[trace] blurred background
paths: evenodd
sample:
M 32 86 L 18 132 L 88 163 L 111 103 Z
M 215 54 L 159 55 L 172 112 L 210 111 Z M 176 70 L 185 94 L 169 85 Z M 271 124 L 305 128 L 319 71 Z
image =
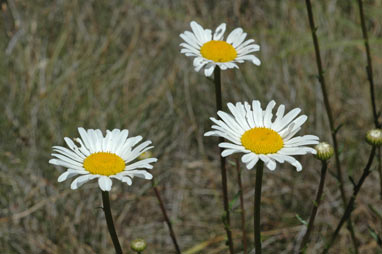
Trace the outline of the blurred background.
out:
M 75 191 L 70 190 L 70 182 L 57 183 L 57 178 L 65 169 L 48 164 L 52 145 L 64 145 L 63 137 L 78 137 L 77 127 L 108 129 L 127 128 L 132 135 L 141 135 L 155 144 L 153 153 L 159 160 L 152 171 L 156 179 L 183 252 L 187 254 L 200 253 L 212 254 L 227 253 L 224 230 L 221 219 L 223 215 L 216 138 L 202 136 L 211 126 L 210 116 L 216 115 L 213 82 L 193 70 L 192 59 L 180 54 L 181 32 L 190 30 L 189 22 L 195 20 L 204 27 L 214 29 L 222 22 L 227 22 L 226 35 L 238 25 L 262 47 L 256 54 L 262 61 L 260 68 L 248 63 L 240 64 L 240 70 L 229 70 L 222 72 L 224 102 L 259 99 L 265 105 L 272 99 L 290 109 L 300 107 L 309 118 L 300 134 L 315 134 L 325 141 L 331 142 L 320 86 L 316 77 L 317 71 L 311 35 L 304 1 L 230 1 L 112 0 L 108 1 L 54 0 L 2 0 L 0 20 L 0 251 L 5 254 L 92 253 L 112 254 L 114 251 L 101 207 L 101 193 L 95 181 Z M 370 148 L 364 141 L 364 132 L 373 127 L 369 89 L 365 69 L 366 64 L 357 1 L 312 1 L 330 99 L 336 124 L 343 124 L 338 136 L 348 196 L 353 188 L 347 176 L 358 179 L 365 164 Z M 262 202 L 263 253 L 294 253 L 304 231 L 304 226 L 298 218 L 308 219 L 320 175 L 320 162 L 310 155 L 299 158 L 305 168 L 299 174 L 288 164 L 278 165 L 276 172 L 265 171 Z M 131 187 L 115 181 L 111 193 L 112 211 L 121 243 L 126 253 L 130 253 L 129 243 L 140 236 L 148 242 L 147 253 L 175 253 L 166 225 L 149 181 L 136 179 Z M 374 235 L 382 232 L 382 219 L 377 215 L 382 209 L 378 171 L 374 170 L 365 183 L 356 202 L 353 218 L 361 253 L 382 253 Z M 319 253 L 338 222 L 343 210 L 332 159 L 325 190 L 307 253 Z M 382 0 L 365 0 L 364 5 L 373 63 L 377 106 L 381 110 L 382 75 Z M 253 200 L 255 172 L 242 168 L 249 244 L 253 247 Z M 236 251 L 241 252 L 240 213 L 235 200 L 231 219 Z M 352 253 L 350 236 L 345 227 L 331 253 Z M 233 157 L 228 160 L 229 192 L 232 201 L 238 190 Z

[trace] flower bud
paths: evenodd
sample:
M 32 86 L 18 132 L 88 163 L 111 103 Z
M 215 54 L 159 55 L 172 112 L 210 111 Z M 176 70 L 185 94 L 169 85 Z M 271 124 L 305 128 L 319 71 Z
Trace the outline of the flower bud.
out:
M 152 153 L 149 151 L 145 151 L 147 152 L 143 152 L 143 153 L 139 155 L 138 159 L 141 160 L 145 159 L 150 158 L 152 157 Z
M 334 151 L 333 147 L 329 144 L 325 142 L 321 142 L 314 147 L 317 152 L 315 156 L 316 158 L 320 160 L 325 161 L 329 159 L 333 156 L 334 152 Z
M 133 241 L 132 240 L 131 246 L 130 246 L 132 250 L 138 253 L 141 253 L 146 247 L 147 246 L 145 240 L 141 239 L 137 239 Z
M 370 145 L 377 146 L 381 146 L 382 144 L 382 129 L 371 129 L 373 130 L 369 130 L 366 135 L 366 140 Z

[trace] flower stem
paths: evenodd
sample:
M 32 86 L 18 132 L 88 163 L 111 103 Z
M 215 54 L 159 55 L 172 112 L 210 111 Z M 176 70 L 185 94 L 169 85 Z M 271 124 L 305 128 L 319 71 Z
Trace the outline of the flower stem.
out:
M 246 224 L 245 217 L 244 200 L 243 195 L 243 190 L 241 178 L 240 164 L 239 157 L 237 157 L 236 160 L 236 166 L 238 182 L 239 187 L 240 203 L 241 217 L 242 237 L 243 250 L 243 254 L 247 254 L 247 237 L 245 228 Z
M 111 212 L 110 204 L 109 193 L 108 191 L 102 191 L 103 209 L 103 210 L 105 214 L 107 224 L 110 235 L 112 239 L 116 254 L 122 254 L 122 250 L 116 233 L 115 229 Z
M 373 73 L 372 62 L 369 44 L 364 14 L 362 0 L 358 0 L 359 11 L 361 23 L 361 27 L 364 41 L 365 48 L 367 60 L 366 72 L 368 77 L 370 92 L 371 103 L 374 122 L 376 128 L 379 128 L 381 125 L 378 120 L 378 115 L 375 100 L 374 84 Z M 381 151 L 379 147 L 378 149 L 378 169 L 380 181 L 380 190 L 381 200 L 382 198 L 382 180 L 381 157 Z
M 222 187 L 224 207 L 224 221 L 227 237 L 230 253 L 233 254 L 234 252 L 232 237 L 230 226 L 230 215 L 228 198 L 227 177 L 225 161 L 225 158 L 221 156 L 222 148 L 219 148 L 220 165 L 222 180 Z M 217 111 L 222 110 L 222 106 L 221 83 L 221 73 L 220 69 L 217 65 L 214 70 L 214 81 L 215 85 L 216 103 L 216 107 Z M 224 142 L 224 138 L 219 137 L 219 143 Z
M 161 210 L 165 220 L 168 226 L 170 232 L 170 236 L 172 240 L 177 254 L 181 254 L 181 252 L 177 241 L 176 236 L 172 227 L 172 224 L 168 216 L 162 199 L 160 195 L 159 191 L 154 182 L 153 180 L 152 182 L 153 188 L 156 196 L 160 205 Z
M 338 225 L 329 242 L 326 246 L 323 252 L 323 254 L 327 254 L 329 250 L 333 244 L 340 231 L 340 230 L 344 223 L 350 217 L 353 210 L 356 197 L 362 186 L 366 178 L 370 173 L 371 172 L 370 170 L 373 160 L 375 156 L 376 148 L 377 147 L 373 146 L 367 164 L 364 169 L 361 177 L 357 184 L 355 185 L 353 189 L 353 193 L 348 204 L 342 217 Z
M 311 213 L 306 233 L 305 234 L 302 241 L 301 246 L 299 253 L 303 254 L 306 248 L 307 244 L 309 240 L 310 234 L 311 233 L 313 228 L 314 222 L 322 196 L 323 191 L 327 169 L 327 161 L 323 160 L 322 161 L 321 174 L 320 181 L 314 204 Z
M 262 180 L 264 163 L 260 160 L 257 162 L 256 169 L 256 175 L 255 190 L 254 211 L 254 233 L 255 249 L 255 253 L 257 254 L 261 254 L 261 240 L 260 219 L 260 214 L 261 200 L 261 196 Z
M 347 203 L 347 199 L 344 187 L 344 183 L 339 154 L 338 144 L 336 135 L 339 128 L 335 128 L 333 119 L 332 112 L 326 88 L 326 84 L 325 79 L 323 74 L 324 72 L 322 66 L 321 60 L 320 51 L 318 40 L 316 32 L 317 29 L 314 23 L 312 8 L 310 0 L 306 0 L 306 4 L 309 20 L 310 28 L 312 33 L 312 37 L 315 51 L 317 65 L 318 71 L 318 76 L 321 87 L 322 92 L 326 111 L 328 117 L 329 123 L 333 144 L 335 155 L 335 161 L 337 173 L 337 178 L 339 185 L 343 206 L 346 207 Z M 352 240 L 356 254 L 358 253 L 358 248 L 352 223 L 350 216 L 348 219 L 348 229 L 351 235 Z
M 364 42 L 366 52 L 367 62 L 366 70 L 369 82 L 370 88 L 371 103 L 374 121 L 375 126 L 376 128 L 380 127 L 380 125 L 378 121 L 378 117 L 375 100 L 374 83 L 372 65 L 372 63 L 368 38 L 365 22 L 365 18 L 364 16 L 362 0 L 358 0 L 359 11 L 361 23 L 361 26 Z

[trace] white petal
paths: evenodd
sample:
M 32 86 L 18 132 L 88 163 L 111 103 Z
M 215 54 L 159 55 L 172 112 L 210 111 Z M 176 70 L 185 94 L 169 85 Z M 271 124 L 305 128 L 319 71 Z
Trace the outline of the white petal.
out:
M 76 138 L 75 141 L 80 144 L 79 151 L 85 155 L 87 156 L 91 154 L 92 152 L 93 154 L 93 150 L 91 150 L 85 147 L 84 143 L 83 142 L 80 138 Z
M 82 175 L 78 177 L 71 183 L 71 189 L 75 190 L 76 189 L 77 189 L 84 184 L 89 181 L 99 176 L 93 175 Z
M 130 152 L 125 156 L 121 158 L 127 163 L 133 160 L 138 157 L 142 152 L 143 154 L 144 149 L 148 147 L 152 142 L 150 141 L 145 141 L 136 147 Z
M 285 107 L 282 103 L 278 108 L 277 112 L 276 113 L 276 118 L 274 122 L 272 123 L 271 127 L 274 131 L 276 126 L 277 127 L 278 126 L 281 119 L 283 118 L 285 110 Z
M 83 164 L 79 162 L 60 154 L 52 153 L 51 155 L 57 158 L 62 161 L 63 161 L 72 165 L 74 165 L 78 167 L 82 167 L 83 165 Z
M 273 116 L 272 111 L 274 107 L 276 104 L 276 103 L 273 99 L 272 101 L 268 103 L 267 107 L 264 114 L 264 126 L 268 128 L 272 127 L 271 126 L 271 121 Z
M 250 54 L 250 53 L 259 51 L 260 50 L 260 46 L 256 44 L 251 44 L 253 45 L 249 45 L 245 47 L 241 48 L 238 51 L 237 49 L 237 53 L 238 57 L 239 57 Z
M 79 133 L 83 142 L 84 142 L 85 147 L 90 151 L 94 150 L 93 149 L 93 148 L 90 143 L 87 131 L 84 128 L 80 127 L 79 126 L 78 131 Z
M 256 41 L 252 39 L 250 39 L 244 42 L 236 48 L 237 52 L 238 52 L 240 51 L 248 45 Z
M 71 139 L 67 137 L 64 137 L 64 140 L 69 148 L 73 151 L 80 157 L 84 159 L 86 155 L 87 156 L 91 154 L 90 153 L 86 148 L 81 149 L 77 147 Z
M 242 28 L 237 28 L 233 30 L 228 36 L 226 41 L 227 43 L 231 44 L 238 39 L 243 32 Z
M 244 155 L 241 157 L 241 161 L 244 163 L 248 163 L 253 160 L 258 160 L 258 155 L 255 154 L 251 152 L 249 153 L 248 153 Z
M 195 35 L 195 36 L 200 43 L 201 41 L 201 44 L 204 44 L 205 42 L 204 34 L 204 30 L 202 26 L 200 26 L 197 22 L 193 21 L 190 24 L 192 30 Z
M 258 58 L 253 55 L 245 55 L 238 57 L 234 60 L 237 61 L 243 60 L 252 61 L 252 63 L 258 66 L 262 63 L 261 62 Z
M 53 146 L 53 151 L 55 151 L 60 153 L 65 156 L 70 158 L 78 162 L 82 163 L 85 157 L 81 153 L 81 156 L 80 156 L 76 153 L 71 150 L 68 149 L 64 147 L 58 146 Z
M 148 172 L 145 170 L 132 170 L 130 171 L 124 171 L 118 174 L 118 175 L 122 176 L 137 177 L 149 180 L 152 179 L 152 175 Z
M 196 57 L 193 61 L 193 65 L 195 69 L 196 72 L 199 72 L 202 67 L 206 65 L 209 61 L 201 57 Z
M 185 43 L 181 43 L 180 46 L 184 47 L 183 48 L 182 50 L 181 48 L 181 52 L 182 54 L 184 49 L 185 51 L 185 49 L 195 54 L 200 55 L 201 55 L 200 50 L 201 49 L 196 49 Z
M 211 76 L 214 71 L 215 67 L 215 64 L 211 63 L 209 63 L 205 68 L 204 72 L 205 76 L 209 77 L 210 76 Z
M 77 175 L 78 175 L 78 173 L 67 171 L 66 171 L 59 176 L 57 181 L 60 182 L 62 182 L 68 179 Z
M 270 170 L 272 171 L 275 170 L 276 166 L 276 162 L 272 159 L 268 157 L 269 159 L 270 160 L 266 163 L 266 167 Z
M 219 143 L 219 145 L 218 146 L 222 148 L 235 149 L 240 151 L 244 151 L 246 150 L 243 146 L 237 145 L 230 143 L 226 142 L 222 142 L 224 143 Z
M 263 127 L 263 113 L 260 102 L 256 100 L 253 100 L 252 103 L 253 117 L 257 128 L 258 127 Z
M 237 38 L 233 43 L 232 46 L 235 48 L 237 48 L 245 39 L 247 35 L 247 33 L 243 33 L 238 37 Z
M 241 136 L 246 130 L 238 123 L 237 122 L 232 116 L 223 111 L 219 111 L 217 114 L 228 126 L 237 131 L 237 134 Z
M 213 36 L 213 40 L 222 40 L 223 38 L 224 33 L 226 29 L 226 25 L 227 24 L 223 23 L 217 27 Z
M 301 109 L 300 108 L 296 108 L 292 110 L 285 115 L 274 128 L 274 130 L 278 132 L 280 131 L 292 121 L 301 111 Z
M 140 168 L 145 168 L 150 169 L 154 167 L 149 163 L 153 163 L 157 162 L 157 158 L 146 158 L 148 159 L 141 160 L 126 166 L 124 170 L 130 170 Z
M 109 177 L 105 176 L 102 176 L 98 178 L 98 182 L 99 186 L 102 191 L 110 191 L 112 186 L 112 181 Z
M 193 48 L 198 49 L 200 49 L 201 44 L 202 45 L 197 39 L 194 34 L 188 31 L 186 31 L 182 34 L 180 34 L 180 36 L 185 42 L 186 43 Z M 180 45 L 181 47 L 183 43 L 181 43 Z
M 68 163 L 64 161 L 57 159 L 51 159 L 50 158 L 49 163 L 52 164 L 65 167 L 67 168 L 71 168 L 79 170 L 83 170 L 83 167 L 82 166 L 80 167 L 70 163 Z
M 211 41 L 212 37 L 212 31 L 209 29 L 205 29 L 204 32 L 204 42 L 206 42 Z
M 226 157 L 235 153 L 237 153 L 242 152 L 236 149 L 224 149 L 221 154 L 222 157 Z
M 255 158 L 250 161 L 250 162 L 246 164 L 247 169 L 250 170 L 255 166 L 259 159 L 259 156 L 256 156 Z

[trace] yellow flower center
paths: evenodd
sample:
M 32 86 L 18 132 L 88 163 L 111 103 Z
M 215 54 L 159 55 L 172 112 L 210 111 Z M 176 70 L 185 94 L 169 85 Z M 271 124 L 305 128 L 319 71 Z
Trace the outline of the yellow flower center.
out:
M 207 42 L 201 47 L 200 52 L 204 58 L 211 60 L 215 62 L 227 62 L 231 61 L 235 59 L 237 55 L 237 52 L 235 48 L 230 44 L 224 41 L 217 41 L 214 40 Z
M 283 147 L 284 143 L 282 138 L 277 132 L 272 130 L 268 128 L 261 127 L 259 128 L 253 128 L 247 131 L 242 135 L 241 140 L 242 145 L 247 149 L 257 154 L 268 154 L 275 153 Z
M 121 157 L 115 154 L 106 152 L 97 152 L 99 153 L 94 153 L 90 155 L 86 158 L 85 159 L 83 163 L 84 168 L 89 172 L 93 174 L 96 174 L 108 176 L 116 174 L 123 171 L 125 167 L 125 163 Z

